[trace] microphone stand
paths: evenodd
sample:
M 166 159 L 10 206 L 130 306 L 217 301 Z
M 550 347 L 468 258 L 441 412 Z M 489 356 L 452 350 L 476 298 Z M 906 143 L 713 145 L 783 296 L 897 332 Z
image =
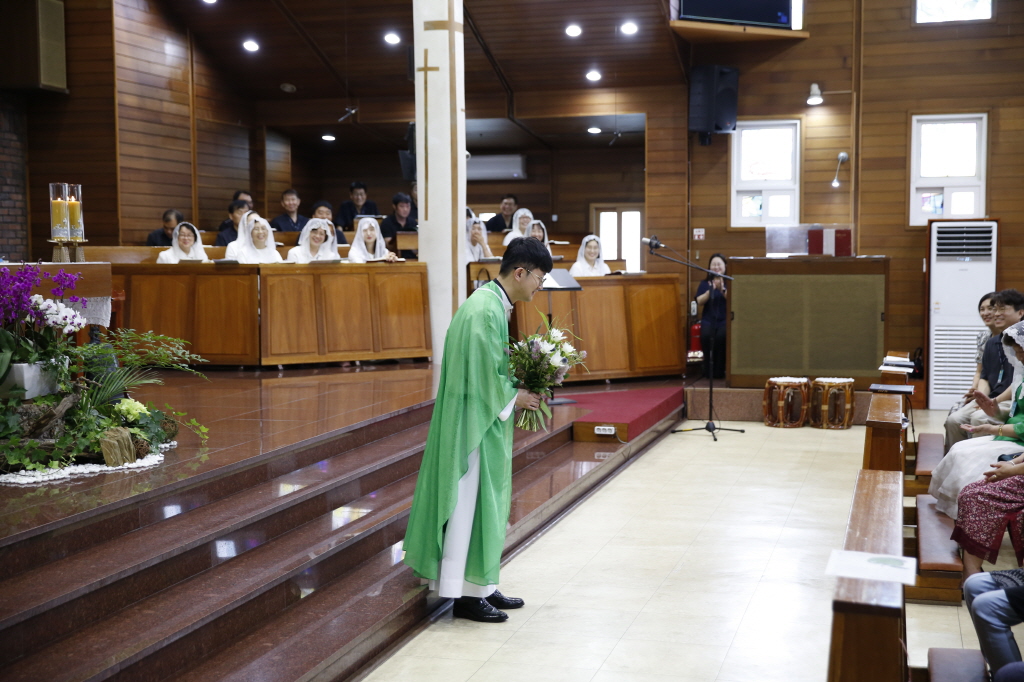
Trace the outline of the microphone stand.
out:
M 715 442 L 717 442 L 717 432 L 726 431 L 745 433 L 744 429 L 725 428 L 717 426 L 714 422 L 713 399 L 714 371 L 714 340 L 717 330 L 717 324 L 712 330 L 712 342 L 709 349 L 708 364 L 710 368 L 709 376 L 708 413 L 708 420 L 704 427 L 698 428 L 692 428 L 672 429 L 671 434 L 704 430 L 711 434 Z M 721 277 L 725 280 L 733 281 L 733 277 L 725 275 L 720 275 L 700 266 L 681 259 L 673 258 L 660 253 L 656 250 L 663 246 L 654 235 L 648 242 L 649 254 L 690 268 Z

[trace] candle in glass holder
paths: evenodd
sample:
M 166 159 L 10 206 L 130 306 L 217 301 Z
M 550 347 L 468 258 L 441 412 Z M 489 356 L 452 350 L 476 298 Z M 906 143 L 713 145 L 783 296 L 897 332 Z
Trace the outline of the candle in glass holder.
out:
M 84 226 L 82 214 L 82 197 L 80 184 L 69 184 L 68 215 L 69 215 L 70 237 L 71 241 L 84 241 Z
M 67 241 L 70 237 L 70 228 L 68 208 L 68 185 L 64 183 L 49 183 L 51 223 L 51 239 L 57 241 Z

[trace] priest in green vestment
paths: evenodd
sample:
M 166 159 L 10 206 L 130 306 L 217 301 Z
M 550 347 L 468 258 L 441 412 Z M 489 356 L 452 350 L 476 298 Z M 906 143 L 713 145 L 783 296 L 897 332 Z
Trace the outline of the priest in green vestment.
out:
M 498 277 L 476 290 L 457 311 L 446 334 L 438 391 L 404 541 L 405 562 L 441 596 L 455 598 L 454 615 L 484 622 L 503 622 L 508 616 L 501 610 L 523 607 L 523 600 L 504 596 L 496 589 L 511 503 L 511 464 L 514 408 L 538 409 L 540 396 L 515 387 L 508 372 L 508 321 L 515 301 L 531 301 L 553 263 L 545 246 L 535 239 L 517 238 L 506 247 Z

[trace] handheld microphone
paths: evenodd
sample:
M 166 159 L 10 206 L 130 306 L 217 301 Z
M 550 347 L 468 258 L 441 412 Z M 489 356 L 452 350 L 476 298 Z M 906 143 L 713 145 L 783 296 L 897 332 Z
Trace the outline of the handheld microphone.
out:
M 664 247 L 665 245 L 660 242 L 656 236 L 653 236 L 650 238 L 645 237 L 641 240 L 643 244 L 648 245 L 651 249 L 655 249 Z

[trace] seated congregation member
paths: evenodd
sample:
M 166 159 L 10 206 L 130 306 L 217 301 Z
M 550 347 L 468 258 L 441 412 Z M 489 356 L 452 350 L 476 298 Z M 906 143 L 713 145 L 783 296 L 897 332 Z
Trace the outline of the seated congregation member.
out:
M 587 235 L 583 240 L 578 252 L 577 259 L 570 269 L 570 274 L 574 277 L 597 277 L 610 274 L 610 268 L 602 259 L 600 239 L 595 235 Z
M 379 215 L 379 211 L 375 202 L 367 199 L 367 187 L 365 183 L 358 181 L 350 183 L 350 199 L 340 205 L 337 213 L 339 218 L 334 223 L 341 229 L 352 229 L 357 215 Z
M 1010 288 L 991 297 L 992 312 L 990 325 L 991 337 L 982 345 L 981 368 L 978 374 L 978 383 L 972 398 L 982 393 L 999 402 L 1009 401 L 1009 395 L 1004 395 L 1012 382 L 1014 374 L 1013 364 L 999 338 L 1001 331 L 1024 318 L 1024 296 Z M 951 411 L 945 422 L 945 443 L 947 452 L 956 443 L 965 439 L 969 436 L 960 426 L 964 424 L 978 425 L 985 423 L 992 423 L 991 419 L 980 409 L 976 400 L 971 400 L 957 411 Z M 1008 408 L 1008 403 L 1000 407 Z
M 172 244 L 171 248 L 158 254 L 156 263 L 161 264 L 175 264 L 183 260 L 188 260 L 204 262 L 209 262 L 199 236 L 198 230 L 191 223 L 182 222 L 175 227 L 172 234 Z
M 1010 628 L 1024 621 L 1024 569 L 1017 569 L 976 573 L 965 580 L 963 590 L 966 606 L 974 624 L 980 647 L 994 680 L 1017 680 L 1024 682 L 1024 668 L 1021 663 L 1021 655 L 1013 634 Z M 1019 672 L 1020 677 L 1012 677 L 1015 671 Z
M 410 195 L 399 193 L 392 198 L 393 213 L 382 221 L 380 225 L 380 230 L 387 244 L 391 245 L 398 231 L 417 231 L 417 222 L 410 215 L 412 201 Z
M 394 253 L 388 250 L 385 241 L 381 235 L 376 219 L 370 218 L 364 218 L 359 221 L 353 242 L 349 251 L 348 260 L 352 263 L 364 263 L 374 260 L 385 260 L 389 262 L 395 262 L 398 258 Z
M 530 222 L 534 219 L 531 210 L 524 208 L 519 208 L 515 213 L 511 222 L 511 231 L 503 238 L 503 245 L 506 246 L 514 239 L 518 237 L 530 237 L 528 229 Z
M 173 247 L 172 235 L 177 225 L 185 220 L 183 216 L 179 211 L 172 209 L 168 209 L 163 213 L 162 220 L 163 226 L 160 228 L 151 232 L 147 237 L 146 245 L 152 247 Z
M 530 222 L 528 229 L 530 237 L 538 240 L 542 242 L 550 254 L 551 251 L 546 227 L 542 221 L 538 220 L 534 220 Z
M 972 434 L 972 439 L 957 442 L 934 469 L 928 492 L 936 498 L 938 509 L 952 518 L 957 518 L 959 496 L 970 484 L 984 480 L 1001 455 L 1016 455 L 1024 453 L 1024 425 L 1019 432 L 1013 424 L 1024 421 L 1024 404 L 1019 404 L 1022 382 L 1018 379 L 1012 383 L 1012 400 L 1004 407 L 980 391 L 975 394 L 977 403 L 991 421 L 975 425 L 965 424 L 959 427 Z M 1024 322 L 1017 322 L 995 339 L 1013 352 L 1019 360 L 1024 352 Z
M 480 219 L 475 217 L 468 217 L 466 223 L 467 228 L 466 239 L 467 262 L 476 262 L 484 258 L 492 258 L 493 254 L 488 244 L 484 222 Z
M 518 207 L 518 200 L 515 194 L 505 194 L 502 198 L 499 208 L 499 212 L 487 221 L 486 227 L 489 232 L 504 232 L 513 228 L 513 217 Z
M 330 224 L 332 232 L 338 244 L 347 244 L 347 240 L 342 231 L 335 228 L 333 220 L 333 208 L 331 203 L 325 200 L 321 200 L 312 205 L 312 218 L 317 218 L 327 220 Z
M 252 210 L 247 202 L 243 200 L 233 200 L 228 207 L 228 213 L 229 217 L 225 222 L 227 226 L 222 223 L 214 244 L 219 247 L 223 246 L 225 247 L 236 240 L 238 235 L 238 226 L 244 216 Z
M 695 299 L 699 306 L 703 306 L 701 321 L 700 340 L 704 355 L 703 360 L 704 377 L 720 378 L 725 377 L 726 343 L 726 303 L 728 292 L 725 280 L 720 276 L 726 273 L 727 263 L 723 254 L 715 253 L 710 257 L 707 269 L 711 271 L 699 285 Z
M 253 210 L 253 202 L 250 192 L 243 190 L 239 190 L 233 193 L 232 202 L 236 202 L 240 201 L 245 202 L 247 206 L 247 210 Z M 233 221 L 230 217 L 222 222 L 218 228 L 218 232 L 228 229 L 233 229 L 237 232 L 237 221 Z M 226 246 L 226 242 L 217 246 Z M 229 208 L 229 216 L 231 212 Z M 232 237 L 232 242 L 235 237 Z
M 293 189 L 288 189 L 283 192 L 281 198 L 281 204 L 285 212 L 273 219 L 270 224 L 273 229 L 282 232 L 294 232 L 302 230 L 309 218 L 301 215 L 298 212 L 301 201 L 297 191 Z
M 281 255 L 276 250 L 269 222 L 250 211 L 241 222 L 238 238 L 229 245 L 225 253 L 225 258 L 244 264 L 279 263 L 283 261 Z
M 329 221 L 317 218 L 312 218 L 306 223 L 298 240 L 298 245 L 290 249 L 288 253 L 287 262 L 303 264 L 315 261 L 340 261 L 333 226 Z

